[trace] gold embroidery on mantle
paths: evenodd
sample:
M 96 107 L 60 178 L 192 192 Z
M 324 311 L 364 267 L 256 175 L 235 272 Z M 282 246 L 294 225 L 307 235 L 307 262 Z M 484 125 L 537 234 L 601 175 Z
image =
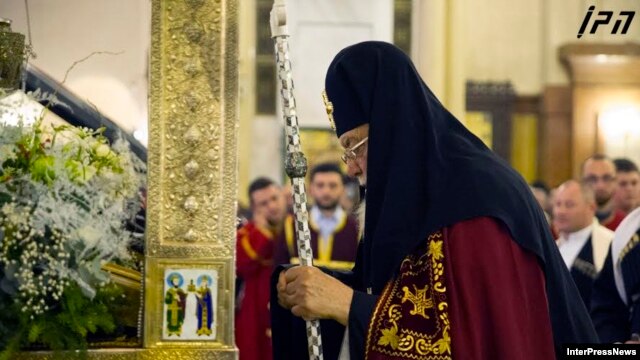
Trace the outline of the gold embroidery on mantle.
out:
M 414 284 L 415 294 L 411 292 L 407 286 L 405 286 L 402 288 L 404 295 L 402 299 L 402 303 L 408 300 L 414 305 L 414 309 L 410 311 L 410 315 L 422 315 L 425 319 L 429 319 L 429 316 L 425 314 L 425 310 L 433 307 L 433 302 L 431 298 L 427 298 L 427 291 L 428 287 L 427 285 L 422 289 L 418 289 Z
M 369 329 L 365 355 L 367 359 L 376 359 L 387 356 L 402 359 L 435 360 L 451 359 L 451 350 L 450 325 L 447 311 L 448 307 L 444 277 L 443 235 L 440 231 L 429 236 L 428 240 L 418 249 L 403 260 L 398 278 L 387 284 L 376 306 Z

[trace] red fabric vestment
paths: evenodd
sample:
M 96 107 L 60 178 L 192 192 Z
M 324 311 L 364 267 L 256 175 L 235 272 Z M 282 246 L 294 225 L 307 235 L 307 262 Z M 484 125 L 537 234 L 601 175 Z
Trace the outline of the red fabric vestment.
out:
M 314 266 L 327 268 L 333 270 L 352 270 L 356 256 L 358 243 L 358 234 L 357 221 L 352 217 L 345 215 L 332 234 L 327 240 L 328 246 L 319 246 L 322 242 L 318 240 L 320 236 L 318 227 L 311 219 L 309 220 L 310 242 L 314 257 Z M 285 219 L 284 230 L 277 238 L 275 247 L 274 260 L 276 265 L 283 264 L 299 264 L 294 221 L 294 216 L 290 215 Z
M 614 210 L 610 217 L 601 221 L 601 225 L 604 226 L 614 232 L 625 217 L 625 213 L 619 210 Z
M 397 279 L 388 283 L 378 301 L 371 320 L 367 336 L 366 359 L 374 360 L 385 359 L 467 359 L 496 360 L 555 359 L 555 355 L 543 273 L 536 257 L 518 246 L 503 225 L 491 218 L 481 217 L 458 223 L 432 235 L 402 262 Z
M 239 360 L 271 360 L 272 354 L 270 320 L 270 315 L 268 306 L 270 293 L 270 278 L 273 268 L 273 235 L 267 230 L 259 228 L 253 223 L 249 223 L 237 231 L 237 276 L 244 281 L 244 290 L 235 321 L 235 331 L 236 343 L 239 349 Z

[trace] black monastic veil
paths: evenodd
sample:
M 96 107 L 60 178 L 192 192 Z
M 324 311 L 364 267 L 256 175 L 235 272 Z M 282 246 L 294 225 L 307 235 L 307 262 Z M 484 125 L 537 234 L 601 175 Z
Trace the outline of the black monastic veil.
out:
M 554 340 L 557 352 L 563 343 L 596 343 L 597 339 L 586 309 L 581 301 L 576 288 L 554 242 L 543 214 L 524 179 L 463 126 L 451 113 L 446 110 L 422 80 L 411 61 L 401 50 L 387 43 L 370 41 L 344 48 L 333 60 L 328 70 L 325 83 L 327 95 L 333 106 L 333 114 L 338 136 L 365 123 L 369 123 L 365 230 L 354 272 L 347 282 L 359 293 L 371 287 L 373 294 L 379 294 L 396 273 L 402 260 L 433 232 L 465 220 L 483 216 L 493 217 L 506 225 L 515 243 L 537 256 L 544 272 Z M 362 339 L 350 333 L 352 357 Z

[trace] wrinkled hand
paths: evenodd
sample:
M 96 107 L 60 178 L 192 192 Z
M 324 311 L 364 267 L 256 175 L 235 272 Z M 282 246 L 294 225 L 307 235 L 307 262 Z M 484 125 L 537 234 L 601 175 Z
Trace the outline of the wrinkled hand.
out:
M 288 309 L 295 315 L 307 320 L 324 319 L 333 319 L 346 326 L 353 295 L 353 290 L 338 280 L 324 273 L 317 268 L 308 266 L 296 266 L 280 273 L 277 287 L 279 304 Z
M 633 333 L 631 337 L 628 341 L 625 342 L 625 344 L 640 344 L 640 335 L 635 333 Z

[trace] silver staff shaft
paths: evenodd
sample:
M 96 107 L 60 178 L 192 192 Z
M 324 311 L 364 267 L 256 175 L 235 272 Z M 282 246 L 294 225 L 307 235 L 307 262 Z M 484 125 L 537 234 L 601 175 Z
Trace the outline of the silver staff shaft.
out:
M 304 181 L 307 169 L 307 162 L 301 150 L 298 123 L 295 100 L 293 92 L 294 87 L 292 77 L 291 64 L 289 58 L 288 34 L 286 22 L 286 9 L 284 0 L 275 0 L 270 16 L 272 36 L 274 43 L 278 75 L 281 86 L 281 95 L 283 103 L 283 117 L 285 122 L 286 144 L 286 151 L 285 170 L 292 182 L 294 201 L 295 227 L 296 231 L 298 255 L 302 266 L 313 266 L 313 252 L 311 247 L 305 186 Z M 323 355 L 319 320 L 306 321 L 309 358 L 313 360 L 323 360 Z

